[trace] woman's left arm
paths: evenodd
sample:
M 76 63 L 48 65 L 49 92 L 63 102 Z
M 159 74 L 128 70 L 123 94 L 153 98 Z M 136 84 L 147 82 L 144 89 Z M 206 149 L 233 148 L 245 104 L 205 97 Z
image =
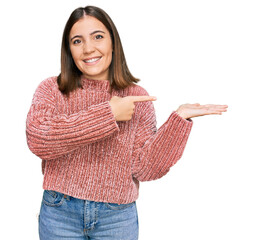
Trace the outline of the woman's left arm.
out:
M 220 112 L 224 111 L 224 107 L 217 107 L 219 105 L 206 106 L 202 106 L 198 104 L 185 104 L 180 106 L 177 110 L 172 112 L 172 113 L 165 123 L 157 130 L 156 125 L 156 118 L 153 104 L 151 101 L 143 103 L 147 106 L 143 110 L 139 125 L 137 129 L 132 157 L 133 160 L 132 165 L 132 176 L 140 181 L 148 181 L 158 179 L 165 175 L 170 169 L 181 157 L 185 148 L 193 124 L 191 117 L 201 116 L 209 114 L 220 114 Z M 219 110 L 215 109 L 219 108 Z

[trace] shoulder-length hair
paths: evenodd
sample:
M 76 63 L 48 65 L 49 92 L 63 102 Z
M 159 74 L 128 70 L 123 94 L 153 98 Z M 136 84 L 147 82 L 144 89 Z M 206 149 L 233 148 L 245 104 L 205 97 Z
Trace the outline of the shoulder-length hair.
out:
M 115 25 L 107 13 L 103 10 L 97 7 L 93 6 L 87 6 L 84 8 L 81 7 L 74 10 L 71 14 L 65 26 L 62 39 L 61 54 L 61 72 L 57 78 L 59 89 L 63 94 L 69 95 L 69 93 L 78 88 L 82 88 L 81 79 L 82 73 L 75 64 L 71 54 L 69 43 L 69 36 L 72 26 L 78 21 L 86 15 L 94 17 L 104 24 L 104 25 L 110 33 L 111 37 L 113 48 L 112 60 L 109 68 L 110 93 L 114 89 L 116 90 L 123 89 L 134 83 L 140 82 L 140 80 L 132 76 L 128 68 L 125 57 L 123 49 L 119 35 Z

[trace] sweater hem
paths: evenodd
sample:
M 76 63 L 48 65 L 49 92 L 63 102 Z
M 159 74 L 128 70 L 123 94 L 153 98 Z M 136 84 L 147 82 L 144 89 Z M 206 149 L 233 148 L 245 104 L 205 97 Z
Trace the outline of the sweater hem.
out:
M 44 184 L 43 186 L 43 190 L 50 190 L 62 193 L 63 194 L 68 195 L 68 196 L 83 200 L 87 200 L 91 201 L 107 203 L 126 204 L 128 204 L 133 202 L 137 200 L 139 195 L 135 196 L 135 197 L 127 199 L 121 199 L 120 201 L 114 198 L 109 198 L 114 195 L 113 193 L 109 193 L 108 196 L 110 197 L 103 197 L 105 198 L 98 197 L 94 197 L 90 196 L 90 194 L 86 192 L 84 192 L 81 194 L 77 194 L 73 192 L 65 190 L 61 189 L 63 188 L 58 188 L 50 186 L 48 186 Z

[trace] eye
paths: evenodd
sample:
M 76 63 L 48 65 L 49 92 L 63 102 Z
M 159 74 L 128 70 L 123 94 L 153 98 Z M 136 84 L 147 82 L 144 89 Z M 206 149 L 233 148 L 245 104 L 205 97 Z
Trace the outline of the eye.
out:
M 73 44 L 77 44 L 81 42 L 79 39 L 77 39 L 73 41 Z
M 96 34 L 95 39 L 102 39 L 104 37 L 101 35 L 97 35 Z

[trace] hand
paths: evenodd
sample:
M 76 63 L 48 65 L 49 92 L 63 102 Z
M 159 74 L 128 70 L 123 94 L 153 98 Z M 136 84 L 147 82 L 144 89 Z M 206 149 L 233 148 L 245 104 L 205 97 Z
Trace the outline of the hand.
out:
M 135 105 L 134 102 L 151 101 L 157 100 L 156 99 L 156 97 L 150 96 L 130 96 L 124 97 L 122 98 L 117 96 L 113 96 L 109 102 L 110 105 L 116 121 L 126 121 L 131 119 L 134 112 Z
M 186 104 L 180 105 L 178 109 L 176 111 L 179 115 L 185 119 L 201 116 L 214 114 L 221 115 L 222 113 L 227 111 L 227 105 L 215 105 L 213 104 L 201 105 L 198 103 L 194 104 Z

